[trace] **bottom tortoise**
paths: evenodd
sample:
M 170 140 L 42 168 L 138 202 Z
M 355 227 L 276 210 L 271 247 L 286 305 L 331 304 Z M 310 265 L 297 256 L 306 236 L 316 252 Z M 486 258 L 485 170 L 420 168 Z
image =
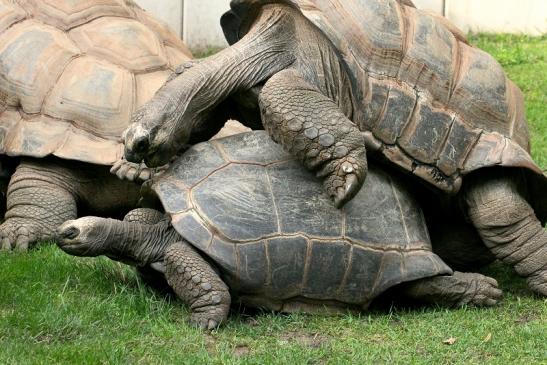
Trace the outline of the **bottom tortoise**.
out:
M 59 246 L 68 253 L 80 256 L 106 255 L 114 259 L 133 264 L 145 271 L 152 267 L 192 309 L 191 321 L 203 328 L 214 328 L 226 319 L 232 297 L 246 305 L 288 312 L 296 311 L 313 312 L 324 309 L 365 308 L 380 294 L 396 286 L 401 296 L 451 306 L 467 304 L 495 305 L 502 294 L 495 280 L 478 274 L 454 272 L 432 250 L 422 212 L 407 189 L 385 172 L 372 167 L 364 186 L 355 198 L 341 210 L 336 209 L 322 189 L 320 181 L 270 139 L 266 132 L 251 132 L 196 145 L 175 162 L 164 175 L 152 181 L 151 188 L 161 201 L 169 219 L 153 210 L 137 209 L 125 222 L 93 217 L 67 222 L 58 229 Z

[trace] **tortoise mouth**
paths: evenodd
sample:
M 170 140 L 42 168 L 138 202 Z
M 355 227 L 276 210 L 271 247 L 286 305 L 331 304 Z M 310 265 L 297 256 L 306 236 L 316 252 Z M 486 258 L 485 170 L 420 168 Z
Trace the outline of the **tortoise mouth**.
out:
M 155 167 L 160 167 L 165 165 L 170 162 L 172 155 L 169 151 L 159 150 L 152 150 L 146 154 L 143 159 L 146 165 L 146 166 L 154 168 Z
M 143 160 L 147 166 L 151 168 L 163 166 L 169 162 L 174 153 L 170 147 L 170 142 L 165 138 L 161 138 L 150 133 L 143 133 L 140 130 L 141 133 L 129 136 L 127 136 L 124 142 L 125 144 L 124 154 L 127 161 L 135 163 L 141 163 Z
M 82 231 L 79 228 L 72 224 L 72 221 L 69 221 L 64 224 L 60 226 L 57 230 L 55 237 L 56 242 L 58 247 L 66 253 L 71 255 L 78 256 L 88 256 L 91 249 L 90 245 L 80 242 L 78 239 Z

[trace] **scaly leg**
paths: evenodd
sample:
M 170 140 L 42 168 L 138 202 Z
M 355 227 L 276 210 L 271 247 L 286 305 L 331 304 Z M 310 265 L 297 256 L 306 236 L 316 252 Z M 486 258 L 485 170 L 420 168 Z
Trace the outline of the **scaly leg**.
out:
M 344 115 L 335 102 L 325 96 L 299 76 L 296 71 L 289 69 L 278 73 L 269 79 L 263 88 L 259 98 L 262 120 L 265 128 L 275 141 L 279 143 L 287 150 L 301 160 L 308 169 L 316 171 L 318 176 L 324 178 L 324 187 L 329 196 L 333 198 L 335 205 L 341 207 L 355 196 L 363 184 L 367 170 L 367 163 L 364 138 L 355 124 Z
M 56 228 L 66 220 L 75 219 L 77 214 L 75 194 L 67 183 L 70 179 L 65 169 L 59 169 L 53 164 L 44 163 L 36 164 L 30 161 L 22 161 L 11 179 L 8 187 L 6 220 L 0 227 L 0 248 L 5 250 L 18 249 L 25 250 L 41 241 L 53 239 Z
M 492 170 L 475 176 L 468 185 L 464 193 L 464 197 L 470 219 L 477 229 L 485 244 L 499 260 L 513 266 L 518 274 L 526 278 L 530 289 L 547 297 L 547 232 L 542 226 L 529 203 L 524 198 L 519 191 L 519 180 L 517 174 L 512 174 L 508 171 Z
M 226 285 L 211 266 L 188 243 L 180 242 L 170 246 L 165 253 L 164 262 L 166 269 L 165 276 L 169 284 L 182 301 L 189 305 L 192 311 L 190 322 L 203 329 L 214 329 L 226 320 L 228 315 L 231 301 L 230 294 Z
M 161 213 L 161 212 L 154 209 L 146 208 L 138 208 L 132 210 L 126 214 L 123 220 L 125 222 L 137 223 L 151 225 L 159 223 L 163 219 L 165 218 L 165 214 Z

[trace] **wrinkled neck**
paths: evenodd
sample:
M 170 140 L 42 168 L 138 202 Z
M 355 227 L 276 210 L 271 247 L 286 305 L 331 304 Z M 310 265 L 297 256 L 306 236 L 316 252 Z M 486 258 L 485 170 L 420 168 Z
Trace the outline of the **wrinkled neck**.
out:
M 232 46 L 214 55 L 202 60 L 195 66 L 187 70 L 181 75 L 168 83 L 157 92 L 155 99 L 164 107 L 174 108 L 168 113 L 173 119 L 164 122 L 165 131 L 168 135 L 176 133 L 183 133 L 181 129 L 191 130 L 195 128 L 195 124 L 203 121 L 202 115 L 206 111 L 216 106 L 232 94 L 240 90 L 248 89 L 264 81 L 274 74 L 286 68 L 293 63 L 295 59 L 292 52 L 295 42 L 294 20 L 284 7 L 272 7 L 264 10 L 253 27 L 241 40 Z M 179 143 L 186 143 L 181 136 Z
M 166 248 L 180 238 L 176 232 L 166 220 L 154 225 L 150 225 L 125 222 L 109 219 L 109 224 L 106 225 L 104 233 L 105 251 L 105 255 L 114 260 L 130 264 L 136 266 L 142 266 L 163 260 L 163 256 Z

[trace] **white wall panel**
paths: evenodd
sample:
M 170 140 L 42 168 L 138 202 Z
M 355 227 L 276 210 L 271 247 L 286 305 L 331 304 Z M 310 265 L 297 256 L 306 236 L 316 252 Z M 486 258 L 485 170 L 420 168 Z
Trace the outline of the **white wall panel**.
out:
M 465 32 L 471 31 L 479 32 L 525 33 L 534 35 L 547 34 L 547 0 L 444 0 L 413 0 L 418 8 L 432 10 L 442 14 L 444 6 L 447 17 Z M 226 45 L 219 22 L 221 16 L 229 7 L 229 0 L 136 0 L 136 2 L 151 13 L 171 26 L 176 32 L 182 36 L 187 44 L 194 50 L 204 49 L 208 47 L 221 47 Z

